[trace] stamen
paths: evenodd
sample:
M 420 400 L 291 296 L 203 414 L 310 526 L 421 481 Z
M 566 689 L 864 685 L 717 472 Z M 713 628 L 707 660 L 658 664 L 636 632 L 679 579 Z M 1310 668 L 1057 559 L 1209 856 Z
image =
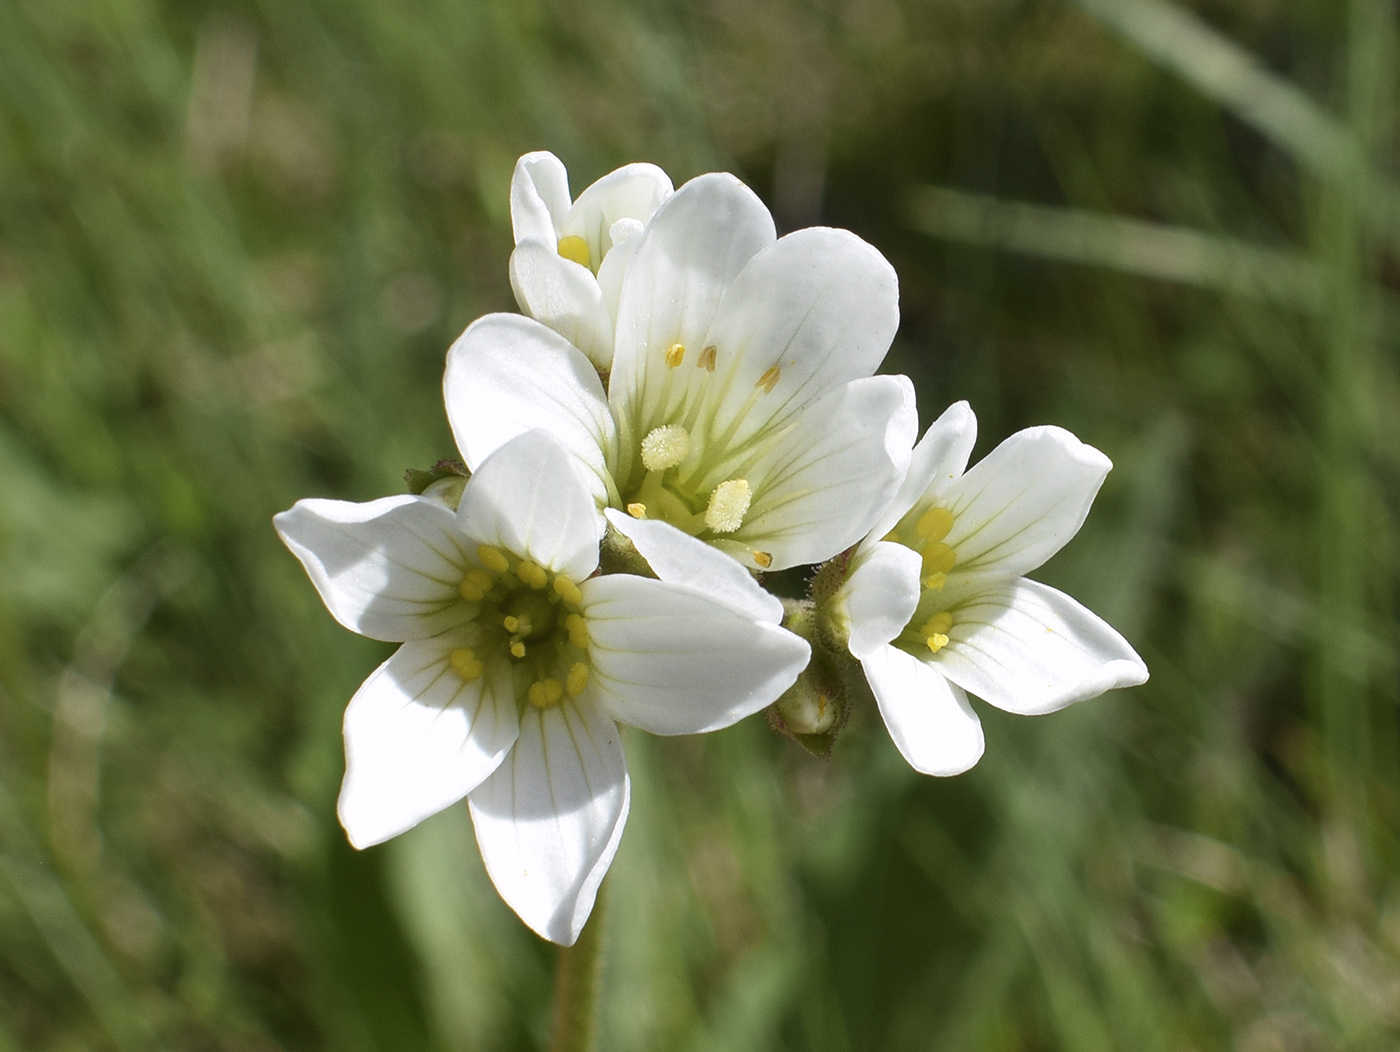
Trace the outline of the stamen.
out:
M 925 546 L 922 552 L 922 572 L 928 574 L 945 573 L 953 568 L 956 561 L 956 552 L 946 544 L 939 542 L 934 542 Z
M 492 546 L 483 544 L 478 547 L 477 552 L 478 558 L 485 567 L 497 573 L 504 573 L 508 568 L 509 564 L 505 555 L 500 551 Z
M 560 239 L 557 244 L 557 250 L 559 255 L 585 267 L 590 267 L 590 253 L 587 243 L 582 237 L 571 235 Z
M 716 533 L 732 533 L 740 527 L 751 503 L 752 495 L 749 485 L 745 479 L 732 479 L 720 483 L 712 493 L 705 514 L 705 524 Z
M 565 627 L 568 634 L 570 644 L 580 649 L 586 649 L 590 641 L 585 618 L 578 613 L 568 615 L 565 621 Z
M 513 657 L 519 659 L 524 658 L 526 651 L 524 643 L 520 641 L 515 641 L 510 644 L 509 650 Z
M 774 557 L 769 553 L 762 551 L 754 551 L 752 554 L 753 561 L 761 568 L 766 569 L 771 566 Z
M 920 516 L 914 528 L 919 537 L 934 542 L 941 541 L 950 531 L 954 522 L 952 514 L 944 508 L 936 507 L 930 507 Z
M 553 588 L 557 595 L 565 601 L 569 606 L 576 607 L 580 606 L 582 602 L 582 595 L 579 587 L 564 575 L 555 575 Z
M 639 502 L 627 503 L 626 510 L 631 516 L 638 519 L 643 519 L 646 515 L 646 505 Z
M 775 365 L 771 367 L 760 377 L 755 386 L 763 389 L 764 393 L 771 393 L 780 378 L 780 371 L 779 366 Z
M 918 634 L 924 637 L 926 644 L 932 652 L 937 652 L 949 644 L 949 638 L 948 633 L 953 624 L 953 618 L 951 612 L 943 611 L 929 617 L 918 630 Z
M 571 667 L 566 679 L 566 686 L 570 697 L 578 697 L 585 689 L 589 675 L 588 665 L 582 662 L 578 662 Z
M 710 345 L 703 350 L 697 360 L 696 365 L 708 372 L 714 372 L 716 366 L 717 348 L 715 345 Z
M 646 435 L 641 444 L 641 455 L 643 463 L 649 471 L 663 471 L 680 464 L 690 451 L 690 435 L 684 428 L 676 425 L 666 425 L 655 429 Z
M 555 704 L 562 698 L 563 688 L 557 679 L 547 678 L 532 683 L 527 691 L 527 697 L 534 706 L 542 709 L 550 707 Z
M 940 571 L 923 578 L 923 584 L 924 588 L 938 592 L 942 592 L 946 584 L 947 574 Z
M 668 367 L 675 368 L 682 364 L 686 349 L 682 343 L 675 343 L 668 348 L 665 353 L 665 361 Z
M 533 589 L 543 589 L 548 583 L 548 573 L 537 564 L 528 560 L 522 560 L 515 570 L 516 576 L 524 583 Z
M 459 592 L 463 599 L 473 602 L 480 602 L 493 584 L 493 579 L 487 571 L 478 568 L 467 572 L 459 586 Z
M 482 662 L 476 658 L 473 650 L 469 648 L 456 648 L 449 654 L 449 662 L 454 671 L 465 681 L 470 682 L 480 678 L 483 673 L 484 667 Z

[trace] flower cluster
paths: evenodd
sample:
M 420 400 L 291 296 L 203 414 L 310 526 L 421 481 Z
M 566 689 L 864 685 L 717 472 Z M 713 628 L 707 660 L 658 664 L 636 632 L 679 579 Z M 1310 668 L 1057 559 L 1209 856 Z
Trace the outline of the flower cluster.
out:
M 717 730 L 773 705 L 773 721 L 794 736 L 831 742 L 844 704 L 833 662 L 858 660 L 896 745 L 917 770 L 946 776 L 973 766 L 984 743 L 966 691 L 1010 712 L 1041 713 L 1147 677 L 1143 662 L 1114 630 L 1066 595 L 1023 578 L 1075 534 L 1110 466 L 1106 457 L 1055 427 L 1020 432 L 967 472 L 976 423 L 965 403 L 950 408 L 917 444 L 913 387 L 905 377 L 874 375 L 898 327 L 897 277 L 878 251 L 848 232 L 816 227 L 777 238 L 768 209 L 732 175 L 705 174 L 677 188 L 653 165 L 624 166 L 571 199 L 565 168 L 550 153 L 521 157 L 510 192 L 516 242 L 509 273 L 522 314 L 490 314 L 471 325 L 449 350 L 444 385 L 447 416 L 467 470 L 420 492 L 365 503 L 304 499 L 274 521 L 334 617 L 353 632 L 403 644 L 358 690 L 345 713 L 346 772 L 338 813 L 354 846 L 378 844 L 465 797 L 487 869 L 504 899 L 536 933 L 565 945 L 577 938 L 622 835 L 630 793 L 619 724 L 669 736 Z M 811 599 L 782 602 L 761 587 L 762 571 L 818 565 Z

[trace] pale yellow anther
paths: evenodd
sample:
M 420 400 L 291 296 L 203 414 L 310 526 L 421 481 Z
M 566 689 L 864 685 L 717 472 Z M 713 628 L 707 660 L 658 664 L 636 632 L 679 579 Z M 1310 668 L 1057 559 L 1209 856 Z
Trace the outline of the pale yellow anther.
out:
M 705 524 L 716 533 L 731 533 L 739 529 L 750 506 L 752 495 L 748 482 L 743 479 L 732 479 L 720 483 L 712 493 L 705 514 Z
M 946 544 L 939 542 L 934 542 L 925 546 L 922 551 L 922 573 L 927 574 L 945 573 L 953 568 L 956 561 L 956 552 Z
M 479 678 L 483 673 L 484 667 L 482 662 L 475 657 L 474 651 L 469 648 L 456 648 L 449 654 L 449 662 L 454 671 L 465 681 L 469 682 Z
M 587 243 L 582 237 L 571 235 L 560 239 L 557 244 L 557 250 L 559 255 L 585 267 L 590 267 L 590 253 Z
M 588 665 L 582 662 L 576 662 L 570 669 L 566 678 L 566 686 L 570 697 L 577 697 L 582 694 L 586 686 L 589 675 Z
M 950 531 L 954 522 L 952 514 L 944 508 L 936 507 L 929 507 L 916 522 L 915 529 L 919 537 L 929 541 L 941 541 Z
M 557 703 L 563 697 L 563 687 L 557 679 L 547 678 L 532 683 L 527 691 L 528 700 L 537 708 L 547 708 Z
M 537 564 L 528 560 L 522 560 L 515 570 L 516 576 L 524 583 L 533 589 L 542 589 L 547 585 L 549 580 L 547 572 Z
M 520 641 L 516 641 L 510 644 L 509 650 L 512 656 L 518 659 L 523 658 L 526 653 L 526 649 L 524 643 Z
M 643 519 L 646 515 L 646 504 L 638 502 L 627 503 L 626 510 L 631 516 L 638 519 Z
M 652 430 L 643 438 L 641 445 L 641 455 L 644 466 L 650 471 L 662 471 L 680 464 L 686 457 L 689 452 L 691 443 L 690 436 L 686 429 L 677 425 L 665 425 Z
M 709 345 L 701 353 L 696 362 L 697 367 L 701 368 L 708 372 L 714 372 L 716 366 L 717 352 L 717 347 L 714 345 Z
M 589 636 L 585 618 L 579 614 L 570 614 L 565 621 L 565 627 L 571 644 L 580 649 L 588 648 Z
M 569 606 L 576 607 L 580 606 L 582 602 L 582 595 L 579 587 L 564 575 L 555 575 L 553 589 Z
M 683 344 L 679 343 L 674 343 L 665 352 L 665 361 L 668 367 L 675 368 L 682 364 L 686 350 Z
M 763 389 L 765 393 L 771 393 L 778 382 L 780 377 L 780 371 L 779 366 L 775 365 L 771 367 L 760 377 L 755 386 Z
M 943 611 L 928 618 L 918 630 L 918 634 L 924 637 L 926 644 L 932 652 L 937 652 L 949 644 L 948 634 L 953 624 L 953 618 L 950 612 Z
M 946 584 L 947 577 L 946 573 L 941 571 L 929 575 L 923 579 L 923 587 L 938 592 L 942 592 Z
M 486 593 L 486 589 L 481 587 L 468 577 L 464 577 L 459 586 L 459 593 L 463 599 L 472 602 L 478 602 L 482 600 Z
M 763 569 L 767 569 L 772 565 L 773 557 L 770 553 L 762 551 L 754 551 L 751 556 L 756 565 Z
M 477 551 L 478 559 L 487 569 L 503 574 L 508 568 L 509 564 L 505 555 L 495 547 L 484 544 L 478 547 Z
M 508 615 L 504 617 L 502 623 L 507 632 L 512 634 L 516 634 L 520 632 L 520 621 L 517 617 Z

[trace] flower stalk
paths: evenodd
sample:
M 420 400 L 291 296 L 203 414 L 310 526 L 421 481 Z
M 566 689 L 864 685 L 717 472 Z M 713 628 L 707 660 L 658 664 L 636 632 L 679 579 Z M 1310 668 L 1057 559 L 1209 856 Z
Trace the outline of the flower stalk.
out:
M 549 1052 L 593 1052 L 597 1042 L 597 1007 L 601 973 L 606 900 L 605 891 L 601 887 L 592 913 L 573 945 L 560 946 L 557 952 Z

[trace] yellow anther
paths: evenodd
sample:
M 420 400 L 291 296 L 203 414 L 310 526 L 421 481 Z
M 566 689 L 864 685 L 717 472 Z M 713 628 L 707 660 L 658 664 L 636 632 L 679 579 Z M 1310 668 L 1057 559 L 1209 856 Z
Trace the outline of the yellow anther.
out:
M 755 386 L 763 389 L 765 393 L 771 393 L 778 382 L 780 377 L 780 371 L 779 366 L 775 365 L 771 367 L 760 377 Z
M 732 533 L 740 527 L 749 508 L 752 496 L 748 482 L 743 479 L 732 479 L 720 483 L 712 492 L 705 514 L 705 524 L 716 533 Z
M 626 510 L 631 516 L 638 519 L 643 519 L 646 515 L 646 505 L 639 502 L 627 503 Z
M 943 633 L 935 633 L 926 637 L 926 643 L 930 650 L 936 653 L 944 647 L 948 645 L 949 637 Z
M 668 367 L 675 368 L 682 364 L 686 350 L 683 344 L 679 343 L 674 343 L 665 352 L 665 361 Z
M 547 572 L 537 564 L 528 560 L 522 560 L 515 570 L 516 576 L 524 583 L 533 589 L 542 589 L 547 585 L 549 580 Z
M 919 635 L 928 636 L 948 633 L 954 621 L 950 612 L 943 611 L 928 618 L 918 630 Z
M 947 577 L 946 573 L 941 571 L 929 575 L 923 579 L 923 587 L 937 592 L 942 592 L 946 584 Z
M 484 667 L 482 662 L 475 657 L 474 651 L 469 648 L 456 648 L 449 654 L 449 662 L 454 671 L 465 681 L 473 681 L 482 675 Z
M 662 471 L 680 464 L 686 457 L 689 452 L 691 443 L 690 436 L 686 429 L 677 425 L 665 425 L 652 430 L 643 438 L 641 445 L 641 456 L 644 466 L 650 471 Z
M 773 557 L 770 553 L 762 551 L 753 551 L 752 556 L 755 563 L 762 569 L 766 569 L 772 565 Z
M 555 704 L 562 698 L 563 688 L 557 679 L 548 678 L 534 682 L 530 685 L 527 691 L 528 700 L 537 708 L 547 708 Z
M 560 239 L 557 244 L 557 250 L 559 255 L 585 267 L 590 267 L 590 253 L 587 243 L 582 237 L 571 235 Z
M 919 537 L 931 541 L 941 541 L 950 531 L 954 522 L 952 514 L 944 508 L 936 507 L 929 507 L 916 522 L 915 529 Z
M 471 582 L 484 591 L 488 591 L 494 583 L 494 579 L 488 571 L 480 568 L 476 568 L 468 571 L 464 576 L 465 580 Z
M 507 615 L 503 620 L 503 626 L 510 634 L 516 634 L 520 632 L 520 623 L 519 618 Z
M 956 561 L 956 554 L 953 549 L 946 544 L 939 542 L 934 542 L 925 546 L 922 551 L 922 572 L 928 574 L 945 573 L 953 568 Z
M 697 360 L 696 365 L 708 372 L 714 372 L 716 366 L 717 348 L 715 345 L 710 345 L 703 350 Z
M 588 646 L 589 638 L 585 617 L 575 613 L 568 616 L 565 621 L 565 626 L 571 645 L 584 650 Z
M 512 656 L 518 659 L 525 657 L 526 649 L 524 643 L 520 641 L 516 641 L 510 644 L 509 650 Z
M 463 599 L 472 602 L 477 602 L 482 600 L 486 593 L 486 589 L 482 588 L 468 577 L 464 577 L 459 586 L 459 592 Z
M 582 662 L 576 662 L 570 669 L 566 678 L 566 686 L 570 697 L 578 697 L 585 689 L 589 675 L 588 665 Z
M 553 587 L 555 592 L 569 605 L 575 607 L 581 606 L 582 596 L 580 588 L 564 575 L 555 575 Z
M 487 569 L 503 574 L 508 568 L 509 564 L 505 555 L 495 547 L 483 544 L 478 547 L 477 554 L 480 561 Z

